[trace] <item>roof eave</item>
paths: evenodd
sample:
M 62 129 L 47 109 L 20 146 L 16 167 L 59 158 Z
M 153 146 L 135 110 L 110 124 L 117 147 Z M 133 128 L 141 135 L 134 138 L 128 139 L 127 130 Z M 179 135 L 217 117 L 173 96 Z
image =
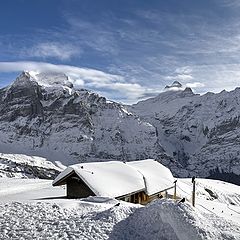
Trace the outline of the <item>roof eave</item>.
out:
M 145 193 L 149 196 L 154 196 L 159 194 L 160 193 L 171 189 L 175 187 L 174 186 L 170 186 L 172 187 L 169 187 L 165 189 L 158 191 L 154 193 L 150 194 L 147 192 Z
M 75 174 L 75 172 L 73 169 L 71 172 L 66 175 L 62 178 L 60 178 L 57 182 L 53 183 L 52 182 L 52 186 L 59 186 L 67 184 L 66 183 L 66 179 L 70 177 L 74 172 Z
M 115 198 L 118 198 L 116 199 L 121 198 L 122 198 L 133 195 L 134 194 L 144 191 L 145 191 L 145 188 L 132 192 L 119 196 L 115 196 Z

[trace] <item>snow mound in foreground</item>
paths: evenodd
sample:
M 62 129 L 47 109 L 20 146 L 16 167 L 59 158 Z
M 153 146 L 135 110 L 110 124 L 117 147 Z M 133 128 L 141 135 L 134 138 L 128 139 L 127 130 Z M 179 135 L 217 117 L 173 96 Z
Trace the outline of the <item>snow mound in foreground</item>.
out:
M 43 203 L 33 203 L 25 204 L 27 203 L 12 202 L 14 203 L 0 204 L 0 208 L 3 209 L 0 213 L 0 221 L 1 225 L 0 230 L 0 239 L 57 239 L 108 239 L 114 225 L 127 217 L 134 211 L 135 207 L 132 208 L 125 205 L 118 207 L 114 207 L 98 206 L 92 207 L 88 213 L 85 212 L 86 204 L 79 203 L 79 209 L 63 208 L 59 204 Z
M 144 208 L 136 209 L 136 211 L 124 221 L 117 224 L 113 229 L 112 233 L 113 235 L 113 239 L 152 239 L 190 240 L 225 239 L 240 239 L 240 227 L 233 222 L 227 221 L 217 215 L 199 211 L 199 210 L 193 208 L 188 204 L 179 204 L 166 200 L 156 201 Z M 122 233 L 116 237 L 114 236 L 115 232 Z
M 213 214 L 208 214 L 192 208 L 189 204 L 178 204 L 169 200 L 156 201 L 146 207 L 141 207 L 137 205 L 120 202 L 120 206 L 101 203 L 92 203 L 93 207 L 86 213 L 86 204 L 91 205 L 91 203 L 85 203 L 75 200 L 80 203 L 77 208 L 65 208 L 58 204 L 54 203 L 10 203 L 0 204 L 1 211 L 0 216 L 1 229 L 0 234 L 0 239 L 9 239 L 7 238 L 18 239 L 111 239 L 115 240 L 128 239 L 188 240 L 229 239 L 240 239 L 240 227 L 231 221 L 229 222 Z

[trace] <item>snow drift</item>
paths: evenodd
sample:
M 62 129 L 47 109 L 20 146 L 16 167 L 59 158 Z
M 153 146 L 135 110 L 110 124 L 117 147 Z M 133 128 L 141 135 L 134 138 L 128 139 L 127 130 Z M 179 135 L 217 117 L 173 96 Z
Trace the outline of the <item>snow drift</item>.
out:
M 91 197 L 84 199 L 67 199 L 63 198 L 64 192 L 62 188 L 53 188 L 50 181 L 46 180 L 26 179 L 0 179 L 0 186 L 2 190 L 0 193 L 0 239 L 71 239 L 98 240 L 105 239 L 120 240 L 127 239 L 178 240 L 240 240 L 240 209 L 239 186 L 218 181 L 201 179 L 198 187 L 199 191 L 197 195 L 196 208 L 194 208 L 187 202 L 181 204 L 172 200 L 167 200 L 163 199 L 155 201 L 145 207 L 137 204 L 128 203 L 110 198 L 96 197 Z M 178 185 L 187 193 L 191 190 L 191 186 L 187 186 L 191 179 L 178 180 Z M 210 199 L 208 194 L 204 188 L 210 189 L 215 193 L 221 190 L 222 198 Z M 230 198 L 234 201 L 234 205 L 229 203 Z

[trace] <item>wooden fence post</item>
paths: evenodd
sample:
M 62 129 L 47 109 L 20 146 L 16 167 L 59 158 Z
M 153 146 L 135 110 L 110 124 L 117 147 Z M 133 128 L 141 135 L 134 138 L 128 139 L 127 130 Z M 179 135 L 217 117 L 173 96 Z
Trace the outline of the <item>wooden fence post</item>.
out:
M 176 200 L 176 194 L 177 188 L 176 190 L 177 185 L 176 187 L 177 180 L 175 180 L 174 183 L 174 192 L 173 199 Z
M 195 184 L 196 186 L 195 177 L 192 177 L 193 188 L 192 195 L 192 206 L 195 207 L 195 199 L 196 191 L 196 187 Z

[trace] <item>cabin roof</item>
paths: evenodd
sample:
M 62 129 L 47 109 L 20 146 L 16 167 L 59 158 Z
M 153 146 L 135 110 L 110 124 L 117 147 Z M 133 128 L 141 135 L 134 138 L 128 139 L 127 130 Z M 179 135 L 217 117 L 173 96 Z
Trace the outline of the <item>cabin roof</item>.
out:
M 128 166 L 129 165 L 140 172 L 143 176 L 145 183 L 145 190 L 146 194 L 151 195 L 152 195 L 173 186 L 174 179 L 172 174 L 170 170 L 169 169 L 158 162 L 152 159 L 146 159 L 146 160 L 127 162 Z
M 68 178 L 75 172 L 94 193 L 98 196 L 118 197 L 127 195 L 131 193 L 136 192 L 145 191 L 149 196 L 173 186 L 174 179 L 170 170 L 158 162 L 152 159 L 146 159 L 148 160 L 143 160 L 128 162 L 124 163 L 119 161 L 99 162 L 84 163 L 72 165 L 67 168 L 57 176 L 57 177 L 53 182 L 53 186 L 56 186 L 66 184 Z
M 57 177 L 53 182 L 54 186 L 65 184 L 68 177 L 74 172 L 78 175 L 93 192 L 98 196 L 118 197 L 126 195 L 130 193 L 144 190 L 145 188 L 141 173 L 124 163 L 119 161 L 110 161 L 108 162 L 98 162 L 86 163 L 78 164 L 70 166 L 60 173 Z

